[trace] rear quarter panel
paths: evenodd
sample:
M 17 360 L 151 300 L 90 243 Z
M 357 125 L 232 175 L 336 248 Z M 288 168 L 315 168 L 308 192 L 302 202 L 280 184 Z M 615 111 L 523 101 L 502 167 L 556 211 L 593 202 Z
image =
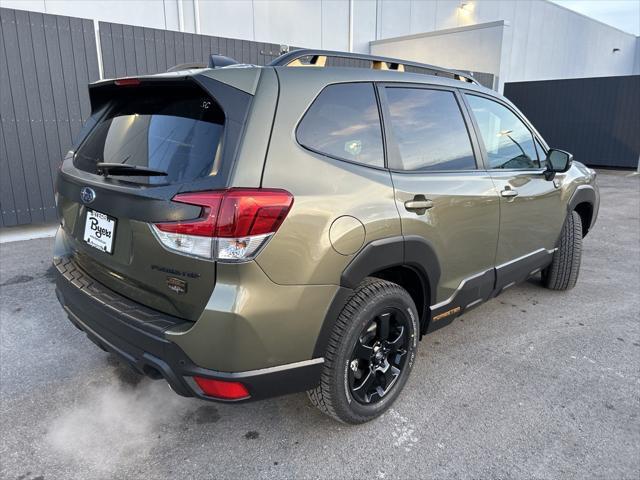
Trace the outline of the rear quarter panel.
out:
M 350 163 L 310 152 L 298 144 L 295 133 L 298 122 L 314 99 L 327 84 L 343 81 L 344 76 L 339 72 L 320 75 L 311 68 L 279 68 L 280 96 L 262 182 L 263 187 L 286 189 L 294 195 L 293 207 L 282 226 L 256 261 L 273 281 L 280 284 L 339 284 L 341 273 L 361 247 L 374 240 L 401 234 L 399 214 L 395 205 L 392 181 L 388 171 Z M 330 229 L 334 240 L 350 246 L 340 254 L 333 247 L 330 238 Z M 342 216 L 352 217 L 358 220 L 340 221 L 332 231 L 330 226 Z

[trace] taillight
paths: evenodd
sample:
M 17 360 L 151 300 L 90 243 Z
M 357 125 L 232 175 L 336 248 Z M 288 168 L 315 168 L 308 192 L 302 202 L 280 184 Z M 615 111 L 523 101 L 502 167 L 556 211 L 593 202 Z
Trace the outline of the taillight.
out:
M 152 225 L 153 230 L 160 241 L 168 248 L 181 253 L 228 262 L 237 262 L 248 261 L 255 257 L 283 222 L 293 203 L 293 196 L 287 191 L 275 189 L 254 189 L 235 188 L 224 191 L 198 192 L 176 195 L 172 200 L 202 207 L 200 218 L 192 220 L 158 223 Z
M 133 78 L 129 77 L 131 78 L 124 78 L 118 79 L 114 81 L 115 85 L 120 86 L 135 86 L 140 85 L 141 81 L 137 78 Z
M 237 400 L 249 398 L 249 392 L 243 384 L 239 382 L 231 382 L 218 380 L 195 376 L 193 378 L 204 394 L 211 397 L 230 400 Z

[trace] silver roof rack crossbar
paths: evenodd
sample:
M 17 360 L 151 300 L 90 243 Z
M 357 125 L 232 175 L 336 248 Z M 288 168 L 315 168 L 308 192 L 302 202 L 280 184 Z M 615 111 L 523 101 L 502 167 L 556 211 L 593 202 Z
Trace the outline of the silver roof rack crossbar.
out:
M 301 66 L 312 67 L 325 67 L 329 58 L 358 60 L 370 62 L 370 68 L 380 70 L 393 70 L 403 72 L 411 70 L 415 73 L 423 73 L 438 76 L 442 76 L 478 85 L 481 85 L 469 74 L 437 66 L 415 62 L 398 59 L 364 54 L 323 50 L 309 49 L 300 49 L 298 50 L 293 50 L 278 57 L 271 62 L 268 66 L 282 66 L 297 67 Z

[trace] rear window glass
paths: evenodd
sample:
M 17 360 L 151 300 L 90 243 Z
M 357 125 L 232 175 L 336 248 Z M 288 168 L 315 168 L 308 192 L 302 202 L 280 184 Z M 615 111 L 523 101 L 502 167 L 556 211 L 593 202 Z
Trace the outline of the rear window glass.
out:
M 128 176 L 118 175 L 113 178 L 137 183 L 162 184 L 184 182 L 215 174 L 218 168 L 220 144 L 224 126 L 224 114 L 214 100 L 196 87 L 175 87 L 139 87 L 127 88 L 123 95 L 109 102 L 104 115 L 96 124 L 77 149 L 74 163 L 77 168 L 93 173 L 97 173 L 96 163 L 115 163 L 146 168 L 166 172 L 167 176 Z
M 399 150 L 399 165 L 391 165 L 392 168 L 409 171 L 467 170 L 476 168 L 476 163 L 469 135 L 460 109 L 453 92 L 449 91 L 417 88 L 403 88 L 391 87 L 386 89 L 390 115 L 391 128 Z
M 336 158 L 379 167 L 384 167 L 384 158 L 380 119 L 374 90 L 372 83 L 355 83 L 351 84 L 337 84 L 326 87 L 316 99 L 305 115 L 297 130 L 297 138 L 300 144 L 314 151 Z

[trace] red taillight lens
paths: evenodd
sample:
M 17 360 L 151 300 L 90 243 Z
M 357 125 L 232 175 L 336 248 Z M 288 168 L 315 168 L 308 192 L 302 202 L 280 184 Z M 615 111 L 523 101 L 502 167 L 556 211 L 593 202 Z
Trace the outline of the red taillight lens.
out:
M 123 78 L 121 79 L 115 80 L 115 85 L 120 86 L 136 86 L 140 84 L 141 83 L 139 79 L 137 78 Z
M 172 201 L 194 205 L 202 207 L 201 215 L 198 219 L 185 221 L 161 223 L 156 223 L 155 226 L 160 230 L 165 232 L 199 236 L 214 237 L 219 209 L 223 196 L 224 192 L 198 192 L 194 193 L 179 194 L 174 197 Z
M 156 235 L 163 244 L 171 249 L 182 253 L 209 258 L 217 257 L 220 261 L 245 261 L 254 257 L 278 229 L 287 215 L 293 203 L 293 196 L 285 190 L 273 189 L 254 189 L 234 188 L 226 191 L 198 192 L 175 195 L 173 201 L 199 206 L 203 209 L 198 219 L 183 221 L 158 223 L 153 225 Z
M 223 238 L 243 237 L 273 233 L 277 230 L 286 216 L 293 202 L 293 198 L 291 194 L 283 190 L 267 189 L 231 189 L 225 193 L 218 219 L 215 237 Z
M 250 397 L 248 390 L 242 383 L 223 381 L 195 376 L 193 378 L 205 395 L 212 397 L 223 399 L 234 400 L 245 399 Z

